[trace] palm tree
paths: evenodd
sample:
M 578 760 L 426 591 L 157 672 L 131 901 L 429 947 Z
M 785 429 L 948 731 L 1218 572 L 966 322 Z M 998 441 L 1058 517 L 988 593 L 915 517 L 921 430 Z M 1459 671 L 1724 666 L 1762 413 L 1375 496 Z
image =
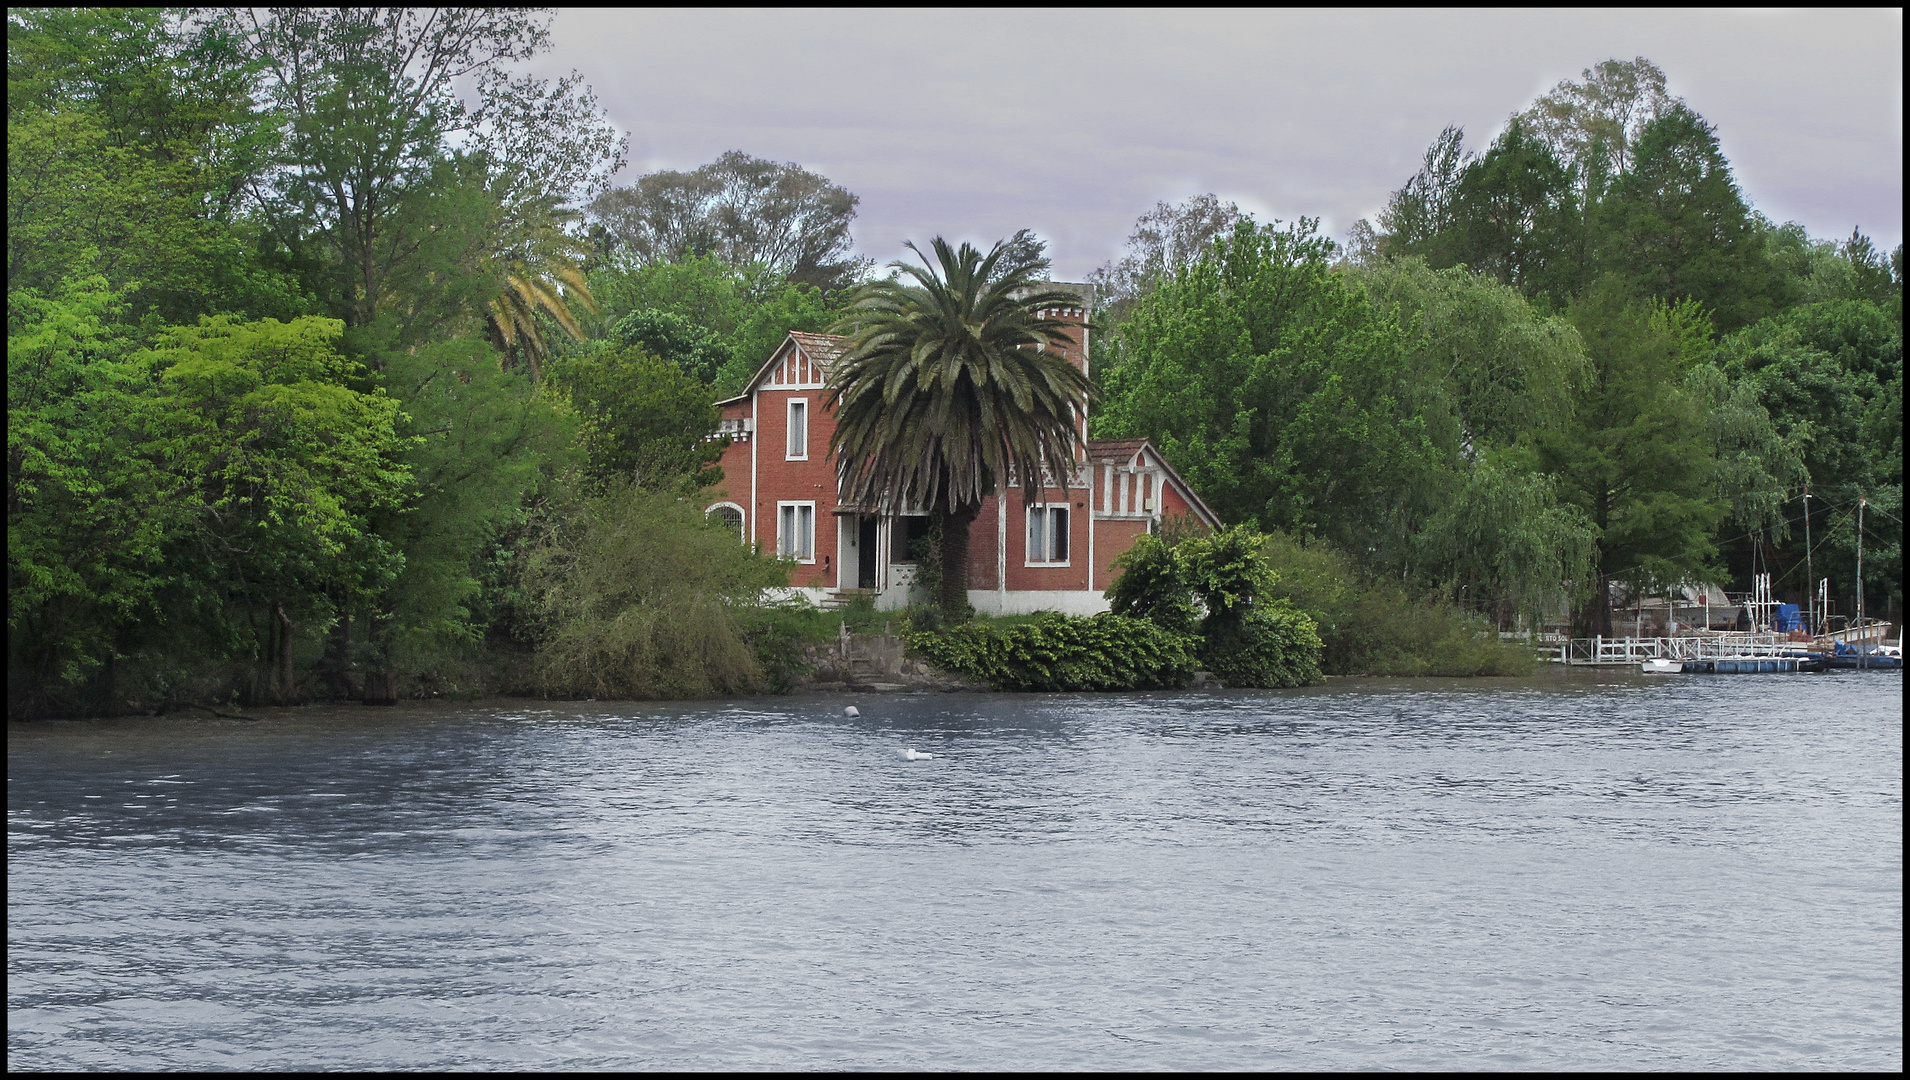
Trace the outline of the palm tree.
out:
M 962 618 L 966 613 L 969 530 L 985 498 L 1014 481 L 1029 499 L 1040 490 L 1043 463 L 1058 474 L 1072 467 L 1080 438 L 1079 421 L 1097 390 L 1059 349 L 1077 323 L 1043 314 L 1044 310 L 1081 307 L 1079 295 L 1056 289 L 1033 277 L 1046 262 L 998 242 L 986 256 L 967 243 L 955 251 L 939 236 L 932 243 L 935 263 L 910 243 L 922 266 L 892 263 L 899 276 L 864 285 L 835 329 L 850 337 L 834 367 L 829 403 L 835 410 L 836 428 L 831 440 L 846 502 L 889 510 L 925 508 L 942 535 L 939 605 L 947 618 Z
M 541 312 L 574 341 L 586 336 L 571 308 L 573 303 L 593 314 L 598 310 L 580 265 L 589 247 L 561 227 L 577 216 L 574 211 L 535 207 L 543 212 L 526 214 L 514 240 L 494 257 L 503 275 L 503 291 L 489 303 L 488 321 L 491 338 L 508 362 L 521 355 L 534 381 L 539 380 L 550 351 L 537 318 Z

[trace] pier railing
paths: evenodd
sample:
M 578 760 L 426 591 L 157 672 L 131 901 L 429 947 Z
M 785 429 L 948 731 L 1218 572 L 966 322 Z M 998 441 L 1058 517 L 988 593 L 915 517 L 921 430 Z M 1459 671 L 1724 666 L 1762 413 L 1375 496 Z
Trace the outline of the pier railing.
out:
M 1555 662 L 1585 665 L 1616 665 L 1637 664 L 1647 660 L 1695 660 L 1794 656 L 1803 649 L 1803 645 L 1778 634 L 1729 632 L 1716 634 L 1670 637 L 1599 637 L 1571 639 L 1561 645 Z

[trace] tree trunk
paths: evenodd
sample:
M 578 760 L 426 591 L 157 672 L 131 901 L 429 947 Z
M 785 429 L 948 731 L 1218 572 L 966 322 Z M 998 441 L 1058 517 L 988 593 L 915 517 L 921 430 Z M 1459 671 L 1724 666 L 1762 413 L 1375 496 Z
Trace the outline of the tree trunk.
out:
M 365 705 L 394 705 L 397 699 L 397 679 L 391 663 L 391 615 L 374 609 L 367 632 L 368 642 L 375 646 L 372 668 L 365 676 L 365 688 L 362 700 Z
M 1583 632 L 1584 636 L 1612 636 L 1612 620 L 1610 584 L 1605 573 L 1609 564 L 1602 540 L 1594 543 L 1592 573 L 1592 595 Z M 1610 492 L 1601 489 L 1594 497 L 1592 509 L 1593 524 L 1598 537 L 1605 537 L 1609 523 Z
M 979 512 L 980 506 L 968 506 L 946 511 L 942 520 L 941 572 L 939 605 L 944 622 L 965 622 L 973 613 L 968 601 L 968 576 L 971 527 Z
M 353 684 L 351 669 L 351 653 L 352 616 L 348 599 L 342 589 L 336 589 L 331 593 L 338 614 L 326 638 L 325 650 L 319 666 L 319 673 L 324 682 L 326 695 L 333 698 L 347 698 L 358 696 L 359 688 Z
M 395 675 L 389 671 L 379 670 L 368 674 L 365 681 L 363 704 L 388 706 L 396 704 L 397 697 Z
M 1601 557 L 1596 568 L 1597 576 L 1594 582 L 1595 591 L 1591 623 L 1591 632 L 1596 635 L 1607 637 L 1613 636 L 1610 582 L 1604 577 L 1604 561 Z
M 293 669 L 293 637 L 294 625 L 285 612 L 282 605 L 275 606 L 279 629 L 274 691 L 280 704 L 290 703 L 294 696 L 295 684 Z

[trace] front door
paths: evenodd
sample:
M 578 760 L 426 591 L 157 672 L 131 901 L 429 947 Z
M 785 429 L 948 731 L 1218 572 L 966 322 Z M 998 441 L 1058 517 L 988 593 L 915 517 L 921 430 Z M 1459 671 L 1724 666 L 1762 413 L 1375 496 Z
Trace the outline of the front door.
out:
M 877 587 L 877 516 L 862 514 L 859 518 L 857 550 L 858 554 L 858 588 L 873 589 Z

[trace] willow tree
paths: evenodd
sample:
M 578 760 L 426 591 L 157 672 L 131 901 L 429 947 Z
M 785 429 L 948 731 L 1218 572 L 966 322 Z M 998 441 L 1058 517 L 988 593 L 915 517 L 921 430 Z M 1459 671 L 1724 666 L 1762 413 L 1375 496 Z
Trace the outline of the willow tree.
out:
M 1079 421 L 1095 391 L 1086 374 L 1067 359 L 1064 347 L 1077 323 L 1051 314 L 1057 309 L 1081 307 L 1080 297 L 1035 278 L 1046 263 L 999 242 L 985 255 L 967 243 L 957 250 L 937 236 L 933 261 L 912 243 L 908 245 L 924 265 L 892 264 L 897 276 L 862 286 L 836 330 L 850 337 L 835 367 L 829 401 L 838 422 L 831 443 L 846 503 L 885 510 L 926 509 L 941 538 L 940 606 L 945 616 L 960 619 L 967 611 L 969 530 L 986 498 L 1017 484 L 1028 499 L 1039 493 L 1044 464 L 1057 474 L 1072 466 L 1080 439 Z

